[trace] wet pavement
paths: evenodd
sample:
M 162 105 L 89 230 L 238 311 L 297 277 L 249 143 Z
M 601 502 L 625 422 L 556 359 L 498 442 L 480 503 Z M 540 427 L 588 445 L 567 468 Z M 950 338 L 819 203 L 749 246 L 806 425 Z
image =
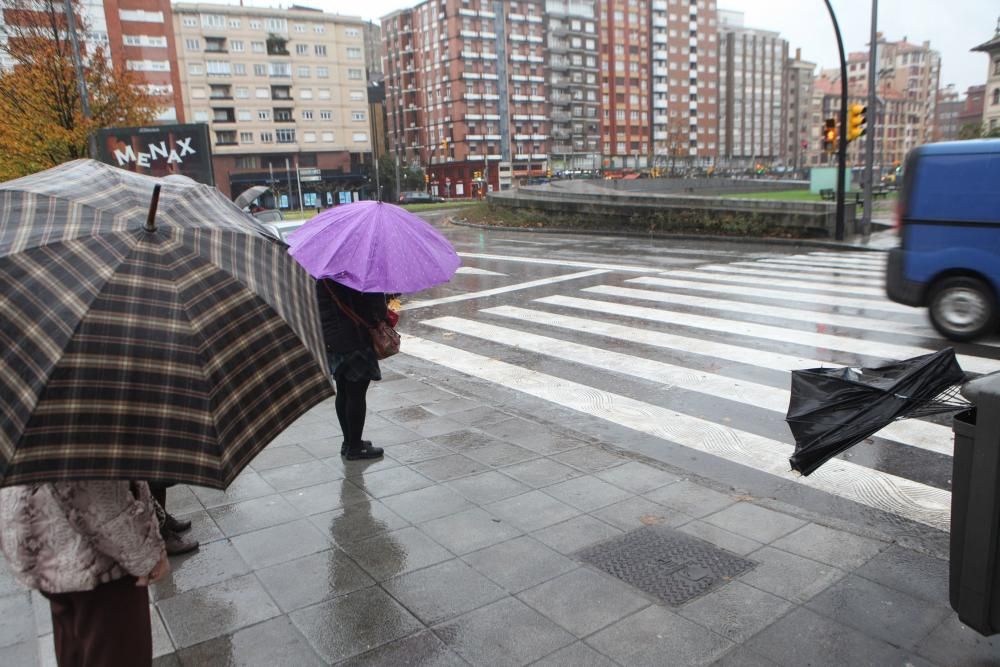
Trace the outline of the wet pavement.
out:
M 342 462 L 332 401 L 316 407 L 269 446 L 225 493 L 177 486 L 169 491 L 170 510 L 194 521 L 194 535 L 204 543 L 197 553 L 173 559 L 173 574 L 152 589 L 156 665 L 669 665 L 968 665 L 1000 662 L 1000 642 L 986 640 L 960 624 L 947 604 L 947 561 L 907 548 L 886 534 L 847 525 L 634 454 L 623 444 L 568 428 L 562 420 L 528 417 L 514 402 L 490 400 L 437 377 L 427 365 L 402 357 L 386 361 L 386 379 L 371 390 L 368 435 L 388 452 L 383 462 Z M 581 549 L 649 527 L 670 527 L 753 562 L 753 568 L 676 607 L 580 559 Z M 21 591 L 6 575 L 0 578 L 0 665 L 54 664 L 45 600 Z
M 174 486 L 167 496 L 171 512 L 192 519 L 201 550 L 172 560 L 172 575 L 151 589 L 156 665 L 893 665 L 936 666 L 1000 664 L 1000 641 L 987 640 L 962 625 L 948 605 L 948 536 L 933 505 L 899 509 L 825 484 L 821 475 L 793 481 L 766 458 L 789 437 L 774 409 L 787 386 L 787 367 L 808 360 L 855 364 L 879 359 L 875 345 L 941 345 L 917 312 L 890 311 L 878 300 L 869 309 L 833 302 L 800 286 L 780 289 L 815 321 L 803 323 L 777 294 L 755 296 L 777 274 L 806 281 L 802 248 L 446 229 L 463 258 L 463 269 L 450 284 L 408 299 L 402 323 L 404 353 L 382 363 L 385 379 L 371 388 L 366 436 L 387 451 L 382 462 L 344 462 L 332 400 L 315 407 L 265 449 L 226 492 Z M 920 489 L 926 498 L 948 497 L 950 457 L 906 432 L 873 440 L 845 461 L 869 481 Z M 46 602 L 0 573 L 0 665 L 54 665 Z M 651 296 L 610 290 L 658 288 L 649 280 L 671 280 L 670 296 L 703 294 L 707 285 L 725 292 L 727 319 L 699 319 L 722 307 L 718 301 L 659 305 L 656 316 L 680 319 L 650 324 L 649 312 L 581 314 L 577 298 L 603 295 L 621 309 Z M 843 263 L 844 269 L 822 277 L 845 299 L 864 299 L 865 262 L 816 249 L 805 264 Z M 990 364 L 1000 356 L 991 342 L 959 349 L 972 363 Z M 737 271 L 744 282 L 711 282 L 724 270 Z M 832 336 L 848 336 L 853 344 L 839 351 Z M 759 311 L 734 314 L 739 298 Z M 687 557 L 692 537 L 699 557 Z M 736 455 L 748 446 L 754 460 Z M 701 280 L 702 291 L 682 285 Z

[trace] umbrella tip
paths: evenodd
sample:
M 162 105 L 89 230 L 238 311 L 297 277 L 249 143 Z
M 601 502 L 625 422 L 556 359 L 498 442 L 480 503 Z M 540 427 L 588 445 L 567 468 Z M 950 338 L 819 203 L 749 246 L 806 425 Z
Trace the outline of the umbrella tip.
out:
M 150 206 L 144 229 L 148 232 L 155 232 L 156 230 L 155 218 L 160 194 L 161 186 L 160 184 L 155 184 L 153 192 Z

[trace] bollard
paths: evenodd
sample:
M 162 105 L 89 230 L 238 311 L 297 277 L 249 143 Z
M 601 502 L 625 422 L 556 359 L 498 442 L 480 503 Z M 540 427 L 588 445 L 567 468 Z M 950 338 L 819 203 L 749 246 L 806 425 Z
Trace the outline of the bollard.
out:
M 961 392 L 975 407 L 956 415 L 953 420 L 955 439 L 953 462 L 949 582 L 950 604 L 964 624 L 986 636 L 1000 632 L 1000 559 L 997 554 L 1000 537 L 1000 373 L 994 373 L 966 383 Z

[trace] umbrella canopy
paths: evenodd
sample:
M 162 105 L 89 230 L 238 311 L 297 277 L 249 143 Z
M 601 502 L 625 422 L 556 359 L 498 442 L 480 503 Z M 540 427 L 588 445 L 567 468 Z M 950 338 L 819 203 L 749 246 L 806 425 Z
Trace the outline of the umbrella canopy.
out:
M 34 175 L 0 184 L 0 485 L 83 479 L 129 479 L 187 483 L 224 488 L 269 441 L 309 408 L 331 394 L 312 280 L 254 221 L 214 189 L 176 176 L 158 179 L 80 159 Z M 145 227 L 152 194 L 157 183 L 162 186 L 154 232 Z
M 955 398 L 957 387 L 965 378 L 952 349 L 948 348 L 938 352 L 873 368 L 823 368 L 792 371 L 790 403 L 786 419 L 797 444 L 790 462 L 792 469 L 808 475 L 829 459 L 877 432 L 894 420 L 956 410 L 968 406 Z
M 242 209 L 248 206 L 253 201 L 270 189 L 268 186 L 252 186 L 237 196 L 233 203 L 237 208 Z
M 291 255 L 315 278 L 329 278 L 361 292 L 412 293 L 449 281 L 461 263 L 453 247 L 437 230 L 414 214 L 394 205 L 372 201 L 362 201 L 330 209 L 314 217 L 288 237 Z

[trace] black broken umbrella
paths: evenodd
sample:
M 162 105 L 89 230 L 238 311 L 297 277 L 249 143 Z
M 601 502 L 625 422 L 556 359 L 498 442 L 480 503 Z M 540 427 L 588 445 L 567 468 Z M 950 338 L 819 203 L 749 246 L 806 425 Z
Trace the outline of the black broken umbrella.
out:
M 871 368 L 823 368 L 792 371 L 790 404 L 785 418 L 796 440 L 795 452 L 790 459 L 791 468 L 807 476 L 826 461 L 874 434 L 895 420 L 953 411 L 969 406 L 956 395 L 966 375 L 957 362 L 953 349 L 948 348 L 938 352 Z

